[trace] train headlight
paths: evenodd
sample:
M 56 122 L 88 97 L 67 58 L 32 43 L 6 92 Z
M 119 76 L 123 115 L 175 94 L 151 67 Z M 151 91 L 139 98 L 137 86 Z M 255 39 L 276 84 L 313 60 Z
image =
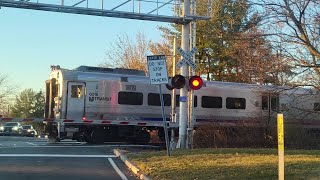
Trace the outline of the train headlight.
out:
M 28 129 L 27 132 L 31 132 L 31 129 Z
M 0 130 L 3 131 L 4 129 L 4 127 L 2 126 L 0 126 Z
M 18 126 L 14 126 L 12 129 L 12 130 L 17 131 L 18 130 Z

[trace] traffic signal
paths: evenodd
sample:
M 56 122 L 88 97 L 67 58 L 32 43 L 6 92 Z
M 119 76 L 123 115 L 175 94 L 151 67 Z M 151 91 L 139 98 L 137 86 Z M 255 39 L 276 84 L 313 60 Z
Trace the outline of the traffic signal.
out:
M 190 76 L 189 83 L 189 88 L 193 90 L 199 90 L 203 85 L 203 81 L 201 77 L 199 76 L 192 76 L 191 78 Z
M 174 77 L 170 78 L 169 83 L 170 84 L 166 84 L 166 87 L 170 90 L 175 89 L 179 89 L 183 88 L 186 84 L 186 78 L 181 75 L 175 75 Z M 195 90 L 199 90 L 203 85 L 203 81 L 201 77 L 199 76 L 193 76 L 191 77 L 190 77 L 188 82 L 187 85 L 188 87 L 189 85 L 189 89 Z

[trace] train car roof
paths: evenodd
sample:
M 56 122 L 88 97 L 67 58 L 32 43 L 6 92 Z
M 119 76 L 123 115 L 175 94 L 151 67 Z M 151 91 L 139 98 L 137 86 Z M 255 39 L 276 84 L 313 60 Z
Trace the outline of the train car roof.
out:
M 52 67 L 52 72 L 55 73 L 61 72 L 62 75 L 65 80 L 70 80 L 87 81 L 91 81 L 112 80 L 122 80 L 127 77 L 127 81 L 137 81 L 146 82 L 148 81 L 148 77 L 146 77 L 144 71 L 128 69 L 118 68 L 103 68 L 99 67 L 81 66 L 72 70 L 60 68 L 60 67 L 56 66 Z

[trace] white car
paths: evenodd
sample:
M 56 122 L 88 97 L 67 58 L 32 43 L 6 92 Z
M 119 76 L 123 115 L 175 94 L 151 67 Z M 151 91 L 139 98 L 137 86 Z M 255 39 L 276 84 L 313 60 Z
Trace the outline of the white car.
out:
M 22 135 L 25 136 L 33 137 L 37 137 L 37 133 L 35 129 L 34 129 L 32 125 L 23 125 L 22 127 L 23 131 L 22 129 Z
M 20 123 L 18 122 L 6 122 L 3 127 L 2 125 L 0 128 L 0 134 L 3 135 L 21 135 L 22 133 L 22 127 Z

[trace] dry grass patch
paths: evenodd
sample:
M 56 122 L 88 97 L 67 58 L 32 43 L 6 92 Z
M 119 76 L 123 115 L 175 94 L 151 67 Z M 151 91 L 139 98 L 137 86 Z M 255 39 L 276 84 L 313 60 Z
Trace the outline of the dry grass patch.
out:
M 128 157 L 133 160 L 134 163 L 138 165 L 141 170 L 156 180 L 159 179 L 191 179 L 189 180 L 202 179 L 277 179 L 277 167 L 278 163 L 277 154 L 277 150 L 271 149 L 196 149 L 194 150 L 177 150 L 173 152 L 171 157 L 167 157 L 165 151 L 157 152 L 134 153 L 128 154 Z M 285 169 L 286 179 L 318 179 L 320 176 L 320 151 L 286 151 L 285 162 L 286 160 Z

